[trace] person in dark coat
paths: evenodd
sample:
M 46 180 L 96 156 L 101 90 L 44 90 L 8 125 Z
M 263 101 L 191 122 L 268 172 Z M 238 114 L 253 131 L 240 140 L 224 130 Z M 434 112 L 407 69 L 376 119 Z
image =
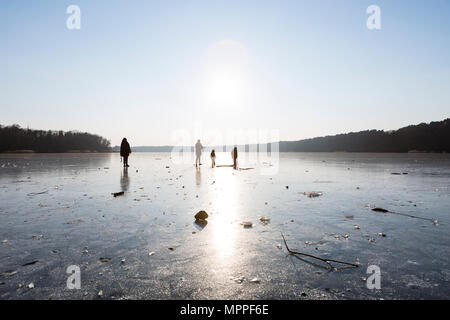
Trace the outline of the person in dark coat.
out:
M 237 165 L 238 152 L 237 147 L 234 147 L 233 151 L 232 152 L 233 163 L 233 167 L 236 171 Z
M 123 159 L 124 167 L 129 167 L 128 162 L 128 158 L 131 153 L 131 149 L 129 144 L 126 138 L 123 138 L 120 149 L 120 156 L 124 158 Z
M 212 168 L 216 167 L 215 166 L 215 162 L 216 154 L 215 156 L 215 152 L 214 148 L 211 152 L 210 156 L 211 158 L 212 164 Z

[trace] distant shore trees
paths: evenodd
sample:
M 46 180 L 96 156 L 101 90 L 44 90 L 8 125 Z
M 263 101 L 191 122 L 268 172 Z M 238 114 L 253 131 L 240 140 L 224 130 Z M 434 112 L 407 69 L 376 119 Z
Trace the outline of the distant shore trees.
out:
M 0 125 L 0 152 L 88 152 L 111 152 L 110 141 L 100 136 L 88 133 L 73 131 L 66 132 L 62 131 L 50 131 L 27 129 L 22 128 L 18 125 L 4 126 Z
M 390 153 L 423 152 L 450 153 L 450 119 L 446 119 L 442 121 L 412 125 L 395 130 L 388 131 L 378 130 L 369 130 L 335 135 L 295 141 L 280 141 L 278 150 L 281 152 L 359 152 Z M 254 144 L 238 145 L 239 151 L 244 152 L 266 150 L 271 152 L 271 144 L 261 143 L 257 145 Z M 141 146 L 132 148 L 134 152 L 171 152 L 174 147 L 168 146 L 153 147 L 151 146 Z M 223 145 L 207 146 L 208 149 L 214 149 L 218 152 L 226 151 L 226 146 Z M 185 147 L 192 152 L 194 151 L 193 146 Z M 232 145 L 228 145 L 228 150 L 231 150 Z M 112 148 L 118 152 L 119 147 Z
M 370 130 L 336 135 L 296 141 L 281 141 L 278 149 L 283 152 L 337 152 L 341 151 L 348 152 L 394 152 L 398 153 L 411 152 L 450 152 L 450 118 L 442 121 L 412 125 L 391 131 L 375 130 Z
M 450 118 L 441 121 L 412 125 L 392 131 L 374 130 L 361 131 L 296 141 L 279 141 L 279 152 L 393 152 L 397 153 L 410 152 L 450 152 Z M 118 151 L 118 147 L 111 148 L 109 140 L 97 135 L 73 131 L 66 132 L 62 131 L 49 131 L 25 129 L 18 125 L 6 126 L 0 126 L 0 152 L 105 152 Z M 169 146 L 162 147 L 135 147 L 132 151 L 161 152 L 170 152 L 173 147 Z M 240 149 L 247 151 L 250 145 L 244 145 Z M 267 149 L 270 150 L 270 143 Z

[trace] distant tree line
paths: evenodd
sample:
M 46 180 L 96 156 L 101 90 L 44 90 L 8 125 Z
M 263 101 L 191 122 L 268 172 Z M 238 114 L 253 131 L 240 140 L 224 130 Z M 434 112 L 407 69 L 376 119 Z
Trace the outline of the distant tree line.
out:
M 36 152 L 62 152 L 77 151 L 106 152 L 111 151 L 110 145 L 110 141 L 100 136 L 87 133 L 72 131 L 67 132 L 61 131 L 49 131 L 26 129 L 21 128 L 19 125 L 5 126 L 0 126 L 0 152 L 17 151 L 29 150 Z
M 450 119 L 446 119 L 441 121 L 408 126 L 394 131 L 370 130 L 309 139 L 296 141 L 283 141 L 279 142 L 279 152 L 393 152 L 397 153 L 412 152 L 450 152 Z M 133 152 L 172 152 L 173 146 L 161 146 L 157 147 L 147 146 L 132 147 Z M 257 151 L 264 150 L 271 151 L 271 144 L 247 145 L 238 146 L 239 151 Z M 229 145 L 227 150 L 225 146 L 213 146 L 205 147 L 206 151 L 213 148 L 218 152 L 229 150 L 234 146 Z M 121 148 L 117 146 L 112 149 L 117 151 Z M 190 146 L 185 147 L 193 151 L 194 147 Z
M 370 130 L 353 133 L 342 134 L 297 141 L 286 141 L 280 142 L 279 149 L 282 152 L 336 152 L 340 151 L 351 152 L 409 152 L 413 151 L 422 152 L 450 152 L 450 119 L 446 119 L 438 122 L 432 122 L 428 124 L 424 123 L 417 125 L 411 125 L 394 131 Z

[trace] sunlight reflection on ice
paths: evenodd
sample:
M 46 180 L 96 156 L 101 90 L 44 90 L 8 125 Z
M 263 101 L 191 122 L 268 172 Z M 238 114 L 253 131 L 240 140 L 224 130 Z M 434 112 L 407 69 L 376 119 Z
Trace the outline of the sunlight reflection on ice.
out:
M 223 262 L 227 263 L 231 262 L 230 258 L 234 252 L 235 248 L 236 232 L 236 227 L 235 222 L 238 215 L 237 199 L 238 195 L 238 184 L 235 183 L 234 179 L 235 177 L 232 173 L 231 168 L 224 168 L 222 169 L 216 170 L 215 176 L 217 188 L 216 197 L 214 204 L 214 228 L 213 232 L 214 242 L 218 257 L 220 257 Z

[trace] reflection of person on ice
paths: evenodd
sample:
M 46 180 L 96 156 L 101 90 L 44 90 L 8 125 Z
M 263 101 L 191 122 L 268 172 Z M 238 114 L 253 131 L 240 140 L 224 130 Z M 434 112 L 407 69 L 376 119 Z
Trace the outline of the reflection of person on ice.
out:
M 201 155 L 203 147 L 199 139 L 195 145 L 196 159 L 196 161 L 195 164 L 197 168 L 200 164 L 201 166 Z

